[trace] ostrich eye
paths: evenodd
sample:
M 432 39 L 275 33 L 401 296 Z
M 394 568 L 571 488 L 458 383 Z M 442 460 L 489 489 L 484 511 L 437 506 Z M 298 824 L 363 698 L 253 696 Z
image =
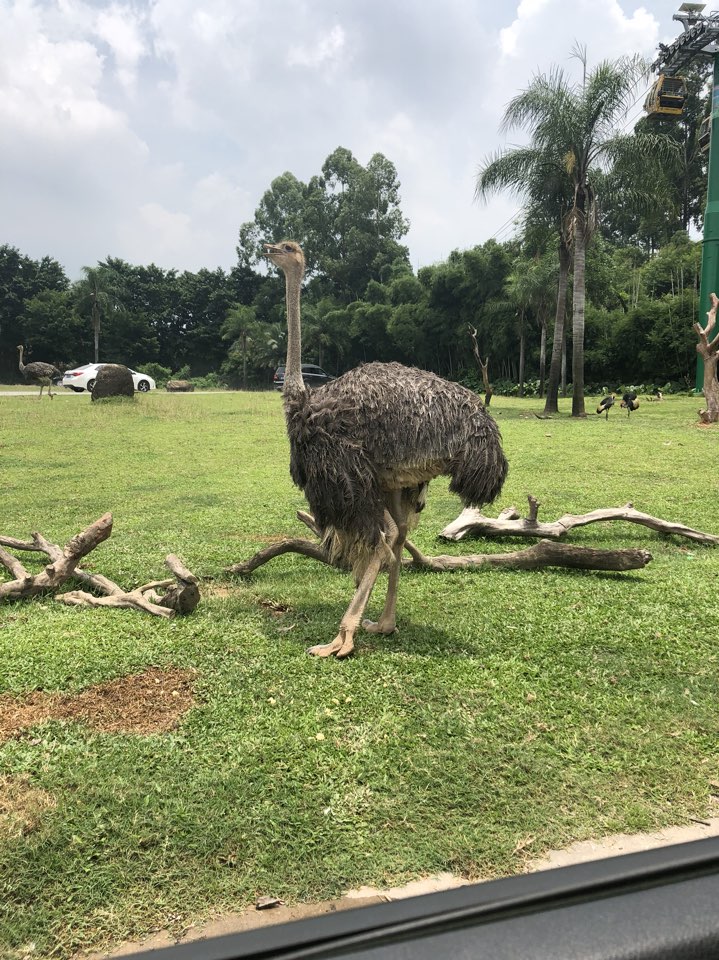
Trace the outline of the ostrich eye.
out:
M 288 252 L 292 252 L 293 249 L 291 245 L 289 244 L 285 244 L 284 247 L 285 251 Z

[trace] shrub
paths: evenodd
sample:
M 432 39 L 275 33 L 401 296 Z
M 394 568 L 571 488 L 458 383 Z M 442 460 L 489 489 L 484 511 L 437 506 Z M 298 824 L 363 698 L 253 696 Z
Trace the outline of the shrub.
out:
M 153 362 L 142 365 L 142 372 L 153 378 L 155 380 L 158 387 L 164 387 L 166 383 L 173 376 L 170 368 L 162 366 L 160 363 Z

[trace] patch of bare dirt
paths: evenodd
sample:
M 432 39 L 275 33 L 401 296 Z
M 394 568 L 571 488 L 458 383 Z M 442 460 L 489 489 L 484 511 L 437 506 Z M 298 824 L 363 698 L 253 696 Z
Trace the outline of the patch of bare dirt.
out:
M 41 789 L 30 785 L 29 776 L 9 776 L 0 777 L 0 837 L 7 838 L 23 836 L 36 829 L 45 813 L 56 806 L 56 802 L 52 795 Z
M 204 589 L 204 593 L 209 599 L 214 597 L 224 599 L 233 596 L 238 596 L 245 592 L 245 587 L 234 585 L 220 584 L 209 582 Z
M 193 705 L 193 671 L 153 669 L 92 686 L 77 694 L 60 694 L 38 691 L 22 696 L 0 695 L 0 744 L 24 730 L 51 719 L 78 721 L 103 732 L 130 733 L 145 735 L 166 731 L 175 727 L 181 718 Z

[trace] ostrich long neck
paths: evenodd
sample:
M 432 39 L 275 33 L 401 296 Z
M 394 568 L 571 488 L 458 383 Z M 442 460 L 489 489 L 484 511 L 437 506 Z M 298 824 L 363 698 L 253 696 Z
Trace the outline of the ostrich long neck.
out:
M 24 347 L 20 346 L 19 351 L 19 368 L 20 372 L 24 372 L 25 366 L 23 362 L 23 348 Z
M 283 394 L 289 401 L 302 399 L 307 392 L 302 378 L 301 363 L 301 340 L 300 299 L 301 277 L 287 272 L 286 277 L 286 295 L 288 330 L 287 349 Z

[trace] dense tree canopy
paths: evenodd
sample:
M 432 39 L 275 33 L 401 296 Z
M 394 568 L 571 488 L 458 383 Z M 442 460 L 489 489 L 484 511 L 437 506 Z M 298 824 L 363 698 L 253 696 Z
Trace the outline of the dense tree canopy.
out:
M 527 197 L 524 226 L 519 237 L 503 244 L 492 240 L 469 249 L 452 251 L 444 261 L 413 271 L 402 240 L 409 226 L 401 211 L 398 176 L 393 164 L 379 153 L 363 166 L 341 146 L 328 157 L 318 174 L 305 184 L 288 172 L 272 181 L 252 220 L 239 228 L 238 263 L 232 270 L 177 271 L 109 257 L 86 270 L 83 279 L 71 285 L 59 263 L 49 257 L 35 261 L 9 246 L 0 247 L 0 379 L 18 381 L 16 344 L 24 342 L 28 356 L 66 368 L 92 360 L 96 330 L 100 359 L 126 363 L 165 378 L 178 373 L 236 387 L 267 387 L 286 350 L 284 282 L 261 258 L 261 241 L 297 237 L 307 251 L 309 266 L 303 297 L 303 361 L 319 363 L 334 375 L 368 360 L 398 360 L 480 387 L 467 326 L 476 328 L 479 351 L 488 358 L 495 391 L 540 393 L 546 370 L 544 358 L 555 331 L 558 278 L 568 271 L 566 216 L 572 197 L 555 183 L 551 201 L 539 203 L 550 182 L 537 166 Z M 691 386 L 696 362 L 692 326 L 698 302 L 700 247 L 683 229 L 688 210 L 694 223 L 701 203 L 701 177 L 692 177 L 682 187 L 685 202 L 668 204 L 661 229 L 650 241 L 642 216 L 621 218 L 611 204 L 606 214 L 607 225 L 586 252 L 585 366 L 588 388 L 598 390 L 628 384 Z M 92 278 L 98 295 L 104 291 L 98 328 L 93 313 Z M 571 336 L 557 347 L 557 366 L 571 348 Z M 635 194 L 628 179 L 621 187 L 626 204 Z

